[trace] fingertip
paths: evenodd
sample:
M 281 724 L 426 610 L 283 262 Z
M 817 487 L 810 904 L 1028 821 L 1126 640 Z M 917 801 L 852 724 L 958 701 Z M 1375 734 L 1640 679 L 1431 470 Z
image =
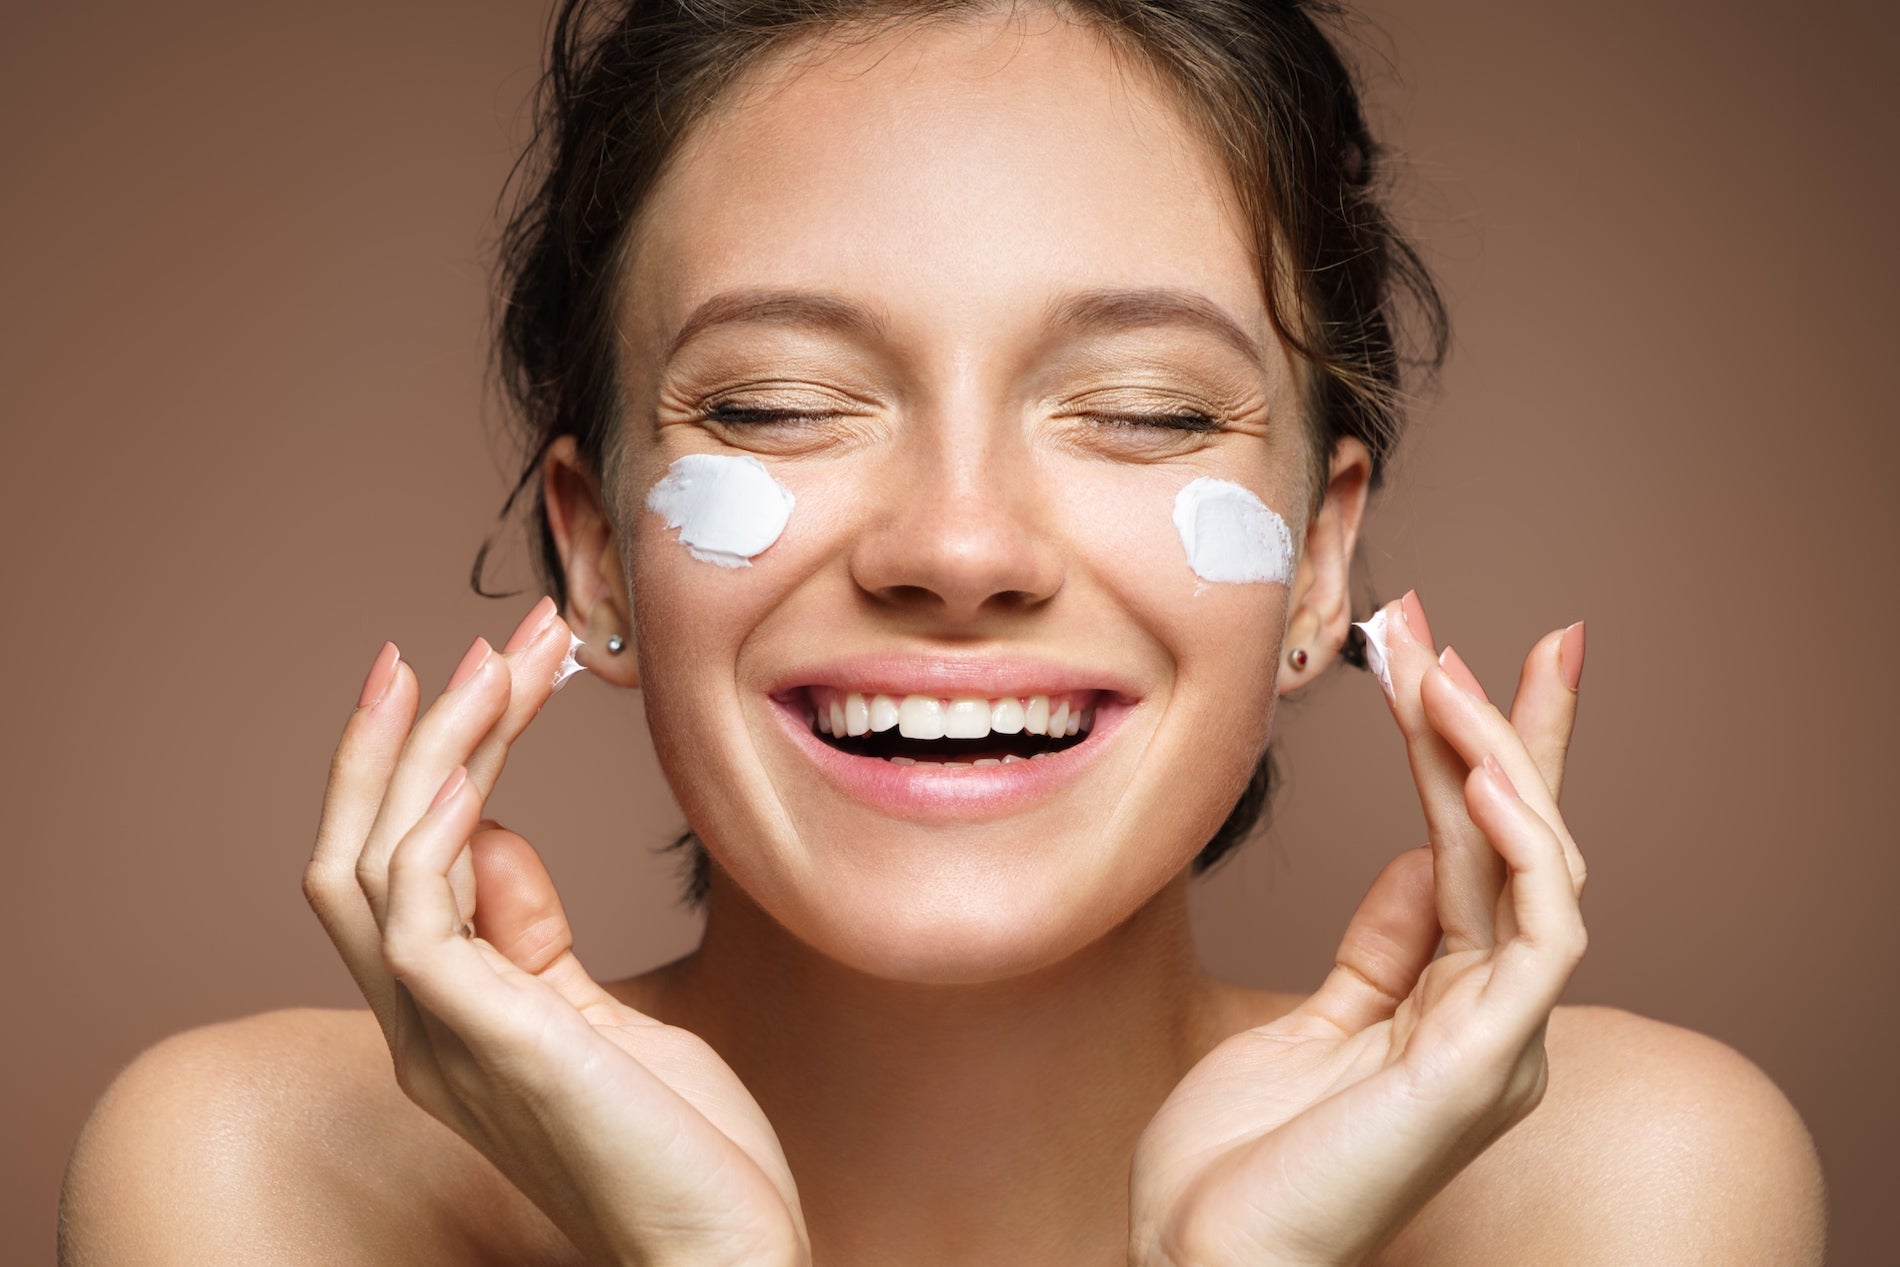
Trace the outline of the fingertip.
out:
M 499 826 L 473 834 L 468 844 L 476 883 L 475 921 L 479 934 L 524 972 L 539 972 L 572 948 L 572 934 L 552 879 L 534 847 L 522 835 Z
M 1493 754 L 1487 753 L 1482 759 L 1481 764 L 1509 795 L 1513 799 L 1521 801 L 1522 799 L 1508 775 Z
M 1452 646 L 1447 643 L 1437 660 L 1454 682 L 1474 698 L 1486 703 L 1490 702 L 1478 678 Z
M 428 808 L 428 811 L 434 811 L 450 800 L 467 782 L 467 767 L 459 763 L 446 777 Z
M 1436 646 L 1422 603 L 1416 591 L 1412 589 L 1407 591 L 1398 604 L 1402 619 L 1407 630 L 1419 642 L 1428 648 Z
M 1578 692 L 1583 669 L 1585 646 L 1585 622 L 1578 621 L 1566 628 L 1561 635 L 1558 658 L 1561 677 L 1571 692 Z
M 360 689 L 357 710 L 373 708 L 383 700 L 395 678 L 396 665 L 400 659 L 400 650 L 394 642 L 386 640 L 379 649 Z
M 543 596 L 522 619 L 502 649 L 502 654 L 507 655 L 521 651 L 542 637 L 545 633 L 550 620 L 557 615 L 557 607 L 551 596 Z

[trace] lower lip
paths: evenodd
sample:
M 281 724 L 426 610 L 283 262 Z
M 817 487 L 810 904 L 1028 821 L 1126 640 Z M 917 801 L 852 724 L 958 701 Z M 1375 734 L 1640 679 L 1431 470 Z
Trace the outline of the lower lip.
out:
M 786 701 L 769 701 L 794 745 L 808 756 L 828 782 L 847 795 L 898 818 L 927 822 L 981 822 L 1020 812 L 1057 794 L 1090 769 L 1134 704 L 1126 700 L 1105 697 L 1097 703 L 1087 739 L 1073 746 L 1036 759 L 981 766 L 964 763 L 898 765 L 882 758 L 856 756 L 827 745 L 815 734 L 805 716 Z

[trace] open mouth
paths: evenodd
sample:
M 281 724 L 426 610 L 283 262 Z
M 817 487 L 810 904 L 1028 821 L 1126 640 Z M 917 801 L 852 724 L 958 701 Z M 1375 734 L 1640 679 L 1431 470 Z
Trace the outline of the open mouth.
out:
M 1043 759 L 1085 743 L 1090 736 L 1096 708 L 1105 692 L 1090 690 L 1021 696 L 944 698 L 929 696 L 853 692 L 831 687 L 807 686 L 793 692 L 817 738 L 830 747 L 856 757 L 880 759 L 895 765 L 998 765 Z

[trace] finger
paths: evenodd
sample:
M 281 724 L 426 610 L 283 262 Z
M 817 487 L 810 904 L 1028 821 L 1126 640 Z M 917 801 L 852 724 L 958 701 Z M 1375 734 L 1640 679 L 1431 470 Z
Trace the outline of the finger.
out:
M 1566 759 L 1577 712 L 1578 695 L 1565 671 L 1573 667 L 1580 675 L 1582 654 L 1582 622 L 1563 630 L 1554 631 L 1538 641 L 1526 657 L 1510 710 L 1510 721 L 1519 734 L 1550 791 L 1553 800 L 1560 800 Z
M 556 670 L 569 649 L 572 633 L 551 597 L 544 597 L 524 618 L 500 654 L 511 675 L 509 704 L 500 721 L 481 741 L 465 763 L 478 791 L 486 797 L 495 786 L 512 746 L 553 694 Z
M 430 1038 L 430 1058 L 441 1054 L 443 1026 L 462 1048 L 495 1052 L 527 1050 L 550 1037 L 550 1025 L 585 1035 L 588 1027 L 580 1006 L 613 1002 L 606 991 L 586 977 L 569 949 L 534 978 L 484 940 L 467 936 L 449 881 L 449 869 L 476 831 L 481 802 L 464 766 L 451 771 L 438 795 L 390 857 L 387 868 L 389 888 L 380 949 L 395 981 L 413 1000 Z M 549 974 L 559 967 L 567 989 L 549 993 Z M 572 992 L 580 1001 L 556 996 Z
M 380 927 L 385 923 L 387 867 L 397 845 L 422 816 L 449 773 L 459 766 L 506 709 L 509 687 L 509 673 L 484 639 L 477 638 L 442 692 L 410 732 L 398 758 L 374 823 L 355 862 L 355 877 Z
M 1465 805 L 1464 783 L 1471 764 L 1439 734 L 1427 714 L 1418 690 L 1427 673 L 1446 674 L 1437 661 L 1423 607 L 1414 591 L 1388 607 L 1386 660 L 1392 684 L 1390 705 L 1406 741 L 1407 753 L 1433 849 L 1436 904 L 1447 953 L 1488 948 L 1496 941 L 1495 914 L 1504 879 L 1504 867 L 1482 832 L 1471 821 Z
M 523 619 L 500 654 L 478 638 L 441 697 L 417 725 L 391 779 L 389 795 L 359 859 L 359 877 L 373 909 L 380 909 L 386 859 L 454 765 L 465 765 L 478 796 L 486 799 L 498 780 L 507 752 L 551 694 L 554 671 L 569 644 L 569 631 L 551 598 L 542 598 Z M 463 863 L 461 877 L 472 891 L 472 878 Z
M 349 717 L 331 765 L 315 846 L 302 878 L 305 895 L 366 999 L 388 1032 L 393 1013 L 393 986 L 380 954 L 380 932 L 355 877 L 355 864 L 373 824 L 415 712 L 418 694 L 415 678 L 393 642 L 383 644 L 364 687 L 365 699 Z
M 537 851 L 524 837 L 486 819 L 470 839 L 469 850 L 477 886 L 475 929 L 479 937 L 521 970 L 545 980 L 577 1008 L 609 998 L 583 968 L 573 953 L 573 933 L 551 878 Z
M 1467 790 L 1473 814 L 1509 868 L 1515 934 L 1498 948 L 1496 969 L 1487 987 L 1524 1004 L 1527 1025 L 1543 1024 L 1587 946 L 1587 935 L 1560 839 L 1543 817 L 1520 796 L 1517 787 L 1496 757 L 1486 756 L 1470 776 Z
M 1420 695 L 1429 721 L 1470 768 L 1478 765 L 1486 755 L 1493 755 L 1520 793 L 1521 800 L 1544 820 L 1561 844 L 1574 894 L 1580 896 L 1587 876 L 1582 855 L 1571 836 L 1540 769 L 1516 729 L 1494 706 L 1469 694 L 1441 667 L 1434 664 L 1420 684 Z
M 1435 903 L 1431 846 L 1408 850 L 1384 866 L 1350 920 L 1331 970 L 1319 989 L 1295 1010 L 1295 1015 L 1314 1017 L 1349 1035 L 1391 1017 L 1433 958 L 1441 932 Z
M 381 933 L 381 952 L 393 977 L 423 1011 L 439 1017 L 458 1033 L 493 1027 L 496 974 L 476 942 L 465 934 L 465 925 L 449 880 L 449 871 L 477 824 L 482 803 L 461 765 L 452 769 L 429 806 L 391 854 L 386 866 L 388 884 Z

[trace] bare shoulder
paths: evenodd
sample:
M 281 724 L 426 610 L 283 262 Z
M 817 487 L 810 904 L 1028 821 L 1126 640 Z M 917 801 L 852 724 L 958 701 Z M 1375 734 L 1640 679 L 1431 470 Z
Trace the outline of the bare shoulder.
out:
M 1827 1206 L 1818 1156 L 1797 1111 L 1769 1078 L 1738 1051 L 1706 1035 L 1622 1010 L 1602 1007 L 1558 1007 L 1547 1029 L 1550 1084 L 1540 1105 L 1448 1185 L 1403 1232 L 1380 1260 L 1388 1267 L 1420 1267 L 1425 1264 L 1628 1263 L 1821 1264 L 1824 1257 Z
M 119 1075 L 96 1106 L 76 1144 L 61 1202 L 61 1267 L 120 1264 L 360 1262 L 556 1262 L 572 1251 L 531 1205 L 472 1148 L 409 1101 L 397 1086 L 381 1031 L 370 1012 L 303 1009 L 273 1012 L 184 1032 L 149 1048 Z

